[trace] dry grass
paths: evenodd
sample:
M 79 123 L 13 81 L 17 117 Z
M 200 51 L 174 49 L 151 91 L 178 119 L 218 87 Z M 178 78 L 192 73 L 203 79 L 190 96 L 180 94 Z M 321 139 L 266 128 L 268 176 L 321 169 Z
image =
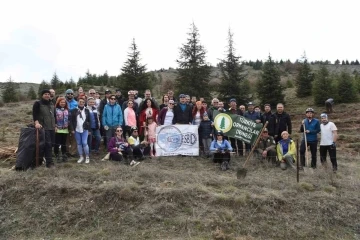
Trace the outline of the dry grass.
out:
M 0 173 L 0 237 L 8 239 L 38 239 L 42 238 L 83 239 L 220 239 L 356 239 L 359 229 L 358 220 L 360 216 L 359 199 L 360 181 L 358 159 L 349 160 L 341 159 L 338 174 L 334 175 L 320 168 L 312 175 L 301 174 L 301 182 L 297 184 L 294 172 L 281 170 L 267 165 L 253 162 L 245 179 L 239 181 L 236 177 L 236 168 L 241 166 L 243 159 L 233 159 L 232 170 L 224 172 L 208 160 L 193 158 L 162 158 L 145 161 L 134 169 L 123 164 L 97 161 L 89 165 L 78 165 L 73 161 L 64 165 L 59 164 L 56 170 L 42 168 L 25 172 L 14 172 L 1 168 Z

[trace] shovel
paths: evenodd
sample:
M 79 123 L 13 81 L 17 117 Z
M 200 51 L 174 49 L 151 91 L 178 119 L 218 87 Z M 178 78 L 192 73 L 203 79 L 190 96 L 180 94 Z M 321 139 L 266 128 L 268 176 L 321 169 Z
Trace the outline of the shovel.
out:
M 304 172 L 308 174 L 313 174 L 314 172 L 310 165 L 309 161 L 308 148 L 307 142 L 306 131 L 305 124 L 303 125 L 304 131 L 304 136 L 305 144 L 306 154 L 305 152 L 306 160 L 306 167 L 304 167 Z
M 37 168 L 39 165 L 39 130 L 40 129 L 36 128 L 36 160 L 35 162 Z
M 244 164 L 243 163 L 243 167 L 238 169 L 237 172 L 237 177 L 238 179 L 242 178 L 242 179 L 246 177 L 247 173 L 247 169 L 245 168 L 246 164 L 251 157 L 253 152 L 257 145 L 265 128 L 267 127 L 268 123 L 268 121 L 267 121 L 261 130 L 261 131 L 255 143 L 252 148 L 250 153 L 249 154 Z

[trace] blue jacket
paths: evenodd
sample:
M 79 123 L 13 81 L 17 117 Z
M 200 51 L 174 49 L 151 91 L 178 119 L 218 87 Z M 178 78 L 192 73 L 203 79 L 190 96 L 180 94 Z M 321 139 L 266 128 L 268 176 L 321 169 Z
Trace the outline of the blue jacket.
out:
M 70 111 L 78 107 L 78 102 L 76 100 L 72 99 L 70 101 L 66 100 L 68 104 L 69 112 L 72 112 Z
M 104 110 L 102 116 L 102 122 L 103 126 L 114 127 L 118 126 L 122 126 L 123 122 L 123 116 L 121 108 L 117 103 L 112 106 L 109 103 L 105 105 Z
M 246 111 L 243 116 L 246 118 L 250 119 L 254 121 L 257 120 L 261 120 L 261 117 L 259 113 L 254 111 L 252 112 Z
M 231 151 L 233 150 L 230 143 L 226 140 L 223 140 L 221 144 L 219 145 L 217 141 L 218 140 L 213 140 L 210 147 L 210 151 L 216 151 L 218 150 L 223 151 L 227 150 Z
M 304 119 L 305 128 L 311 132 L 307 133 L 306 132 L 306 137 L 308 142 L 316 142 L 317 140 L 317 135 L 320 131 L 320 123 L 318 119 L 313 118 L 311 122 L 306 118 L 307 119 Z M 304 132 L 304 129 L 302 124 L 300 130 L 302 132 Z

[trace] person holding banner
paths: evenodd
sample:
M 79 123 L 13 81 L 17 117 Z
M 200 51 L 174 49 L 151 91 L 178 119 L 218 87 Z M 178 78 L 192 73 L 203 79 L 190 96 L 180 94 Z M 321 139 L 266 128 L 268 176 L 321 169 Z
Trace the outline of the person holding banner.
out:
M 260 139 L 255 149 L 255 151 L 260 159 L 267 159 L 269 163 L 270 162 L 276 164 L 276 143 L 273 137 L 269 136 L 268 129 L 266 128 L 265 127 L 260 137 Z
M 261 121 L 261 118 L 259 113 L 254 111 L 254 106 L 253 102 L 249 102 L 248 105 L 248 111 L 245 112 L 244 115 L 245 118 L 250 119 L 255 122 L 258 123 L 262 122 Z M 245 143 L 245 148 L 248 153 L 251 151 L 251 144 L 249 144 Z
M 191 124 L 193 119 L 192 115 L 192 111 L 191 107 L 187 104 L 186 103 L 186 95 L 184 94 L 180 94 L 179 97 L 180 101 L 174 108 L 174 118 L 173 122 L 176 124 Z
M 237 155 L 243 156 L 243 152 L 244 146 L 243 148 L 243 143 L 241 140 L 233 138 L 229 138 L 231 143 L 232 148 L 239 154 Z M 239 115 L 239 116 L 243 116 L 243 112 L 239 109 L 237 109 L 237 106 L 236 99 L 232 98 L 231 100 L 230 98 L 230 104 L 229 102 L 230 107 L 228 111 L 232 114 Z
M 174 118 L 174 104 L 175 104 L 174 100 L 169 100 L 168 103 L 168 105 L 161 110 L 158 116 L 158 121 L 157 121 L 159 125 L 163 125 L 168 126 L 166 125 L 171 125 L 175 122 L 173 122 Z
M 224 135 L 222 131 L 220 130 L 216 132 L 216 139 L 212 141 L 210 148 L 210 150 L 213 154 L 213 161 L 216 163 L 221 163 L 221 170 L 225 171 L 229 169 L 230 156 L 230 152 L 233 150 L 230 144 L 227 140 L 224 139 Z
M 199 129 L 199 137 L 202 141 L 203 146 L 204 150 L 205 157 L 210 157 L 210 152 L 209 152 L 213 136 L 213 122 L 209 120 L 207 113 L 205 112 L 203 115 L 203 119 L 200 124 Z

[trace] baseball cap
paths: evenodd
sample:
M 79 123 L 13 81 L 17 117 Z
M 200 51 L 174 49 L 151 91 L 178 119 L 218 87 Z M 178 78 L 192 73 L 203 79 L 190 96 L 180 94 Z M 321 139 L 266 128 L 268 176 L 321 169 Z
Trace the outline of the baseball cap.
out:
M 111 94 L 111 90 L 107 89 L 105 90 L 105 94 Z
M 235 98 L 231 98 L 229 102 L 232 103 L 230 102 L 235 102 L 236 104 L 236 99 Z
M 185 98 L 187 96 L 185 94 L 181 94 L 180 93 L 179 98 Z

